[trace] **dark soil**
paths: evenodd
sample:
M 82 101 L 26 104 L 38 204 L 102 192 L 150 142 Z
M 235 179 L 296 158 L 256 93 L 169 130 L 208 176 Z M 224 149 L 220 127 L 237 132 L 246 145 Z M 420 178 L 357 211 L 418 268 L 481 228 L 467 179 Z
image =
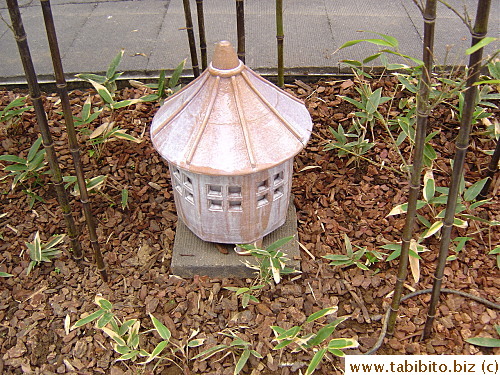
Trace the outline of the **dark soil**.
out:
M 350 317 L 336 329 L 332 337 L 356 338 L 361 346 L 347 353 L 363 353 L 373 346 L 380 332 L 382 316 L 390 302 L 399 261 L 377 262 L 366 272 L 354 266 L 343 268 L 330 266 L 321 256 L 328 254 L 345 254 L 344 233 L 357 245 L 380 251 L 382 245 L 400 241 L 405 215 L 387 216 L 393 207 L 407 201 L 407 178 L 379 164 L 399 170 L 401 162 L 384 130 L 375 127 L 376 145 L 365 156 L 377 165 L 362 159 L 339 158 L 336 151 L 325 151 L 324 146 L 333 138 L 327 127 L 350 126 L 354 108 L 337 95 L 356 95 L 350 81 L 323 82 L 308 85 L 301 82 L 287 86 L 289 91 L 306 101 L 315 125 L 309 145 L 296 157 L 293 190 L 299 220 L 298 239 L 302 248 L 302 275 L 287 277 L 276 287 L 266 286 L 259 296 L 260 302 L 243 310 L 236 296 L 223 287 L 250 285 L 253 280 L 195 278 L 187 281 L 171 275 L 169 267 L 177 218 L 167 169 L 149 141 L 149 124 L 159 106 L 144 102 L 116 112 L 115 122 L 131 134 L 144 140 L 138 144 L 120 139 L 107 144 L 101 160 L 89 156 L 89 149 L 82 135 L 82 159 L 87 178 L 108 175 L 105 188 L 90 198 L 98 225 L 98 233 L 110 277 L 108 285 L 102 282 L 94 266 L 79 200 L 73 199 L 73 212 L 82 233 L 80 237 L 86 253 L 85 260 L 77 263 L 67 251 L 51 263 L 42 264 L 26 275 L 29 258 L 25 244 L 39 231 L 44 242 L 52 235 L 66 231 L 48 175 L 42 175 L 42 185 L 35 190 L 46 201 L 28 209 L 28 196 L 19 188 L 10 191 L 10 178 L 3 180 L 0 199 L 2 217 L 0 232 L 0 270 L 15 275 L 0 280 L 0 373 L 7 374 L 216 374 L 232 374 L 236 359 L 229 353 L 219 354 L 205 361 L 177 359 L 178 367 L 165 360 L 155 369 L 128 362 L 114 362 L 119 355 L 112 350 L 109 338 L 90 324 L 66 334 L 63 322 L 68 315 L 72 324 L 84 315 L 95 311 L 94 297 L 99 294 L 111 301 L 120 319 L 139 318 L 144 330 L 152 327 L 147 313 L 152 313 L 170 329 L 175 342 L 186 339 L 193 330 L 200 330 L 197 338 L 207 338 L 204 345 L 190 351 L 190 357 L 207 348 L 229 340 L 219 333 L 226 328 L 233 330 L 263 356 L 262 361 L 251 358 L 243 374 L 295 374 L 307 367 L 314 353 L 274 351 L 272 324 L 287 328 L 303 323 L 308 315 L 325 307 L 338 306 L 338 312 L 327 319 L 345 315 Z M 467 344 L 464 339 L 475 336 L 497 337 L 493 326 L 500 323 L 500 313 L 476 302 L 454 295 L 442 295 L 432 337 L 426 341 L 420 341 L 430 295 L 421 295 L 402 304 L 394 336 L 386 339 L 378 354 L 500 354 L 499 349 L 486 349 Z M 487 253 L 499 242 L 500 232 L 483 223 L 471 221 L 467 229 L 454 229 L 453 235 L 473 237 L 455 260 L 447 263 L 443 286 L 464 291 L 498 302 L 500 298 L 500 280 L 495 258 Z M 447 105 L 436 107 L 430 119 L 430 127 L 441 132 L 432 141 L 438 155 L 434 170 L 437 186 L 449 186 L 450 166 L 458 124 Z M 16 125 L 0 128 L 1 153 L 24 156 L 39 134 L 32 109 L 22 115 L 22 121 Z M 468 186 L 482 178 L 489 160 L 484 151 L 495 147 L 481 125 L 476 125 L 467 155 L 465 176 Z M 50 94 L 44 100 L 64 175 L 74 175 L 58 97 Z M 430 251 L 421 254 L 419 283 L 409 275 L 405 293 L 431 287 L 440 241 L 433 236 L 423 242 Z M 478 208 L 472 213 L 485 219 L 500 221 L 499 180 L 497 175 L 492 184 L 490 204 Z M 75 115 L 79 114 L 84 101 L 90 95 L 96 106 L 100 100 L 93 91 L 75 90 L 70 95 Z M 340 374 L 341 361 L 333 358 L 325 361 L 317 374 Z M 372 83 L 389 95 L 394 89 L 394 82 L 389 78 Z M 144 94 L 140 89 L 124 89 L 117 94 L 121 98 L 137 98 Z M 0 91 L 0 109 L 18 95 L 11 91 Z M 150 351 L 161 338 L 149 333 L 144 344 Z M 121 191 L 125 187 L 129 192 L 128 208 L 121 209 Z M 395 117 L 397 110 L 385 108 L 381 111 Z M 407 145 L 403 153 L 407 158 L 411 148 Z M 428 219 L 432 218 L 431 212 L 421 209 Z M 313 326 L 318 330 L 324 320 Z

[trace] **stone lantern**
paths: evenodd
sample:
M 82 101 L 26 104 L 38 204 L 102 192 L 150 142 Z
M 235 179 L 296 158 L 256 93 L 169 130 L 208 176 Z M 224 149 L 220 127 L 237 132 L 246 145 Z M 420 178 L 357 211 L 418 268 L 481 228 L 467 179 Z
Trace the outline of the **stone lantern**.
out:
M 285 223 L 289 203 L 294 156 L 301 151 L 309 139 L 312 128 L 310 115 L 302 102 L 264 79 L 243 64 L 238 58 L 230 43 L 224 40 L 216 45 L 212 63 L 204 73 L 166 101 L 154 117 L 151 128 L 151 137 L 154 147 L 168 163 L 178 216 L 194 234 L 204 241 L 230 244 L 251 243 L 259 240 Z

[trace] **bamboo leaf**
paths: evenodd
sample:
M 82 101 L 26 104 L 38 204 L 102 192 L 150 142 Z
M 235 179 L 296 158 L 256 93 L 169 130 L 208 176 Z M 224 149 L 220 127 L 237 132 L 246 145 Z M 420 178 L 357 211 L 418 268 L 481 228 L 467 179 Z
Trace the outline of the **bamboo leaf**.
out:
M 114 101 L 112 95 L 108 89 L 100 83 L 90 80 L 90 82 L 94 87 L 98 93 L 99 95 L 103 100 L 105 102 L 108 104 L 112 104 Z
M 282 238 L 274 242 L 270 245 L 268 246 L 266 250 L 269 252 L 274 251 L 280 248 L 290 241 L 293 240 L 294 236 L 290 236 L 288 237 Z
M 103 309 L 106 310 L 111 310 L 113 306 L 111 302 L 104 298 L 100 296 L 96 295 L 94 302 L 95 303 Z
M 121 203 L 122 209 L 125 209 L 127 206 L 128 208 L 128 195 L 129 197 L 128 189 L 125 188 L 121 190 Z
M 27 161 L 24 159 L 20 157 L 13 155 L 1 155 L 0 157 L 0 161 L 6 161 L 21 164 L 24 166 L 25 165 Z
M 77 74 L 76 77 L 89 82 L 92 81 L 102 84 L 104 84 L 106 81 L 107 80 L 105 76 L 98 75 L 94 74 Z
M 42 137 L 39 137 L 33 144 L 31 147 L 27 156 L 27 161 L 28 163 L 33 160 L 39 149 L 42 143 Z
M 130 106 L 131 105 L 136 104 L 142 101 L 140 97 L 139 99 L 133 99 L 123 100 L 118 102 L 114 102 L 112 103 L 112 107 L 115 109 L 117 109 Z
M 420 261 L 417 257 L 409 256 L 409 262 L 412 275 L 415 282 L 417 284 L 420 278 Z M 410 248 L 413 252 L 418 253 L 416 241 L 412 240 L 411 239 Z
M 475 199 L 479 194 L 488 180 L 488 178 L 481 179 L 483 180 L 478 181 L 472 185 L 465 191 L 463 196 L 465 201 L 471 201 Z
M 168 343 L 168 341 L 161 341 L 154 349 L 147 359 L 143 362 L 139 363 L 140 364 L 146 364 L 154 360 L 163 350 L 166 347 Z
M 159 334 L 162 338 L 164 340 L 168 342 L 170 340 L 171 334 L 170 330 L 151 314 L 149 314 L 153 324 L 155 328 Z
M 323 348 L 319 350 L 318 350 L 315 354 L 311 360 L 305 373 L 305 375 L 309 375 L 313 373 L 322 360 L 325 354 L 326 354 L 327 348 Z
M 188 342 L 187 345 L 188 347 L 193 348 L 200 346 L 205 342 L 205 339 L 203 338 L 199 339 L 195 339 Z
M 203 360 L 205 360 L 209 358 L 219 352 L 224 350 L 228 348 L 228 346 L 227 345 L 219 344 L 200 353 L 193 357 L 193 360 L 199 358 L 204 357 Z
M 469 343 L 477 346 L 488 347 L 496 348 L 500 347 L 500 339 L 495 338 L 481 337 L 474 337 L 472 338 L 466 339 L 465 341 Z
M 443 225 L 443 222 L 441 221 L 436 221 L 436 222 L 432 224 L 430 228 L 425 231 L 422 236 L 423 238 L 427 238 L 433 235 L 439 231 Z
M 120 63 L 124 53 L 124 49 L 121 49 L 119 53 L 114 57 L 112 61 L 108 67 L 106 74 L 106 78 L 109 80 L 110 80 L 115 76 L 116 70 L 119 64 Z
M 478 50 L 482 48 L 496 40 L 497 40 L 497 38 L 491 37 L 485 37 L 473 46 L 469 48 L 465 51 L 467 55 L 471 55 L 472 54 Z
M 337 338 L 333 339 L 329 342 L 328 347 L 330 349 L 340 349 L 355 348 L 359 346 L 359 344 L 356 340 L 352 339 L 340 338 Z
M 118 361 L 122 361 L 131 359 L 135 359 L 135 358 L 139 353 L 139 351 L 135 350 L 133 350 L 129 352 L 125 354 L 124 354 L 115 360 Z
M 177 85 L 185 65 L 186 61 L 186 59 L 184 59 L 175 69 L 172 75 L 169 80 L 169 87 L 172 89 Z
M 435 192 L 435 181 L 433 175 L 432 169 L 428 169 L 425 174 L 424 177 L 424 187 L 423 194 L 425 201 L 429 202 L 434 196 Z
M 233 374 L 235 375 L 239 374 L 245 365 L 249 358 L 251 353 L 249 349 L 245 349 L 241 355 L 235 367 Z
M 117 334 L 116 332 L 106 327 L 102 327 L 101 330 L 105 333 L 119 345 L 122 346 L 127 346 L 127 345 L 124 339 Z
M 325 316 L 333 314 L 338 311 L 338 307 L 337 306 L 333 306 L 333 307 L 326 308 L 318 311 L 312 314 L 306 319 L 306 323 L 309 323 L 314 321 Z
M 114 314 L 110 312 L 106 312 L 97 322 L 97 327 L 100 329 L 105 326 L 114 318 Z
M 85 325 L 97 319 L 103 315 L 106 311 L 107 310 L 101 309 L 77 321 L 69 330 L 73 330 L 77 328 Z

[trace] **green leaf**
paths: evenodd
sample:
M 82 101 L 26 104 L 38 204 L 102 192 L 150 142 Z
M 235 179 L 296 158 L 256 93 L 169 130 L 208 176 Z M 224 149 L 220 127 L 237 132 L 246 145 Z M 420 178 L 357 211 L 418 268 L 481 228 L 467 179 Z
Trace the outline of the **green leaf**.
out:
M 359 344 L 356 340 L 352 339 L 340 338 L 337 338 L 333 339 L 329 342 L 328 347 L 330 349 L 338 349 L 355 348 L 359 346 Z
M 92 81 L 102 84 L 104 84 L 106 81 L 107 80 L 105 76 L 98 75 L 94 74 L 77 74 L 76 77 L 89 82 Z
M 42 143 L 42 137 L 39 137 L 33 144 L 30 149 L 28 154 L 27 159 L 28 163 L 33 160 L 33 159 L 37 153 Z
M 345 352 L 344 354 L 341 350 L 337 349 L 328 349 L 329 352 L 334 355 L 340 357 L 345 357 Z
M 150 94 L 141 97 L 138 99 L 142 102 L 147 102 L 159 100 L 160 96 L 156 94 Z
M 235 367 L 233 374 L 235 375 L 239 374 L 245 365 L 249 358 L 251 353 L 249 349 L 245 349 L 241 355 Z
M 436 221 L 436 222 L 432 224 L 430 228 L 425 231 L 422 235 L 423 238 L 427 238 L 433 235 L 439 231 L 443 225 L 443 222 L 441 221 Z
M 104 298 L 100 296 L 96 296 L 94 302 L 102 308 L 102 309 L 107 310 L 111 310 L 113 306 L 111 302 Z
M 139 351 L 135 350 L 130 351 L 130 352 L 123 355 L 116 359 L 116 361 L 122 361 L 131 359 L 135 359 L 136 357 L 139 353 Z
M 94 87 L 98 93 L 102 100 L 108 104 L 110 104 L 114 103 L 114 101 L 112 95 L 107 88 L 99 83 L 96 82 L 91 80 L 90 82 Z
M 20 157 L 13 155 L 1 155 L 0 157 L 0 161 L 6 161 L 20 164 L 24 165 L 28 162 L 26 160 Z
M 460 252 L 463 248 L 468 240 L 472 239 L 472 237 L 457 237 L 452 240 L 455 242 L 457 242 L 456 249 L 455 247 L 455 252 Z
M 141 102 L 141 98 L 137 99 L 130 99 L 117 102 L 114 102 L 111 106 L 115 109 L 117 109 L 130 106 L 131 105 Z
M 123 336 L 128 330 L 131 327 L 137 322 L 137 319 L 131 319 L 126 321 L 120 326 L 120 327 L 118 330 L 118 334 L 121 336 Z
M 167 345 L 168 343 L 168 341 L 161 341 L 154 349 L 147 359 L 145 361 L 140 363 L 141 364 L 146 364 L 150 362 L 156 358 L 163 350 Z
M 473 46 L 469 48 L 465 51 L 467 55 L 473 54 L 473 53 L 491 43 L 496 40 L 497 40 L 497 38 L 491 37 L 485 37 Z
M 362 42 L 367 42 L 372 44 L 377 45 L 388 47 L 395 47 L 391 43 L 385 40 L 381 39 L 358 39 L 360 40 L 355 40 L 349 41 L 343 44 L 339 49 L 341 49 L 352 46 L 358 44 Z
M 479 194 L 484 186 L 488 180 L 488 178 L 481 179 L 483 180 L 478 181 L 472 185 L 465 191 L 463 196 L 465 201 L 471 201 L 475 199 Z
M 169 87 L 172 89 L 177 85 L 185 65 L 186 61 L 186 59 L 184 59 L 176 68 L 173 73 L 169 80 Z
M 266 250 L 269 252 L 274 251 L 280 248 L 290 241 L 293 240 L 294 236 L 290 236 L 288 237 L 282 238 L 276 241 L 267 247 Z
M 53 248 L 65 239 L 65 234 L 61 234 L 59 235 L 52 236 L 52 237 L 49 242 L 45 244 L 44 249 L 48 250 Z
M 106 73 L 106 77 L 108 80 L 112 80 L 112 78 L 114 78 L 116 70 L 119 64 L 120 63 L 124 53 L 124 49 L 121 49 L 121 50 L 113 59 L 108 68 Z
M 125 188 L 121 190 L 121 203 L 122 209 L 125 209 L 127 206 L 128 208 L 128 195 L 129 197 L 128 189 Z
M 204 351 L 193 357 L 193 360 L 199 358 L 204 357 L 203 360 L 205 360 L 209 358 L 219 352 L 224 350 L 228 348 L 228 346 L 226 345 L 220 344 L 218 345 L 217 345 Z
M 434 196 L 435 192 L 435 182 L 432 171 L 431 169 L 428 169 L 425 174 L 424 177 L 424 187 L 423 194 L 425 201 L 429 202 Z
M 326 354 L 327 348 L 323 348 L 319 350 L 318 350 L 315 354 L 311 360 L 305 373 L 305 375 L 309 375 L 313 373 L 322 360 L 325 354 Z
M 9 277 L 13 277 L 14 275 L 4 272 L 0 272 L 0 277 L 4 277 L 5 278 Z
M 205 339 L 203 338 L 201 339 L 195 339 L 188 342 L 187 345 L 190 348 L 194 348 L 200 346 L 204 343 Z
M 159 334 L 162 338 L 164 340 L 168 342 L 170 340 L 171 334 L 170 330 L 157 319 L 151 314 L 149 314 L 153 324 L 155 328 Z
M 332 314 L 338 311 L 338 307 L 337 306 L 333 306 L 333 307 L 326 308 L 318 311 L 312 314 L 306 319 L 306 323 L 309 323 L 314 321 L 325 316 Z
M 102 309 L 100 309 L 91 314 L 86 317 L 79 320 L 72 326 L 70 330 L 83 326 L 99 318 L 104 314 L 106 313 L 106 310 Z
M 466 339 L 465 341 L 469 343 L 477 346 L 488 347 L 496 348 L 500 347 L 500 339 L 495 338 L 481 337 L 474 337 L 472 338 Z
M 336 322 L 333 322 L 321 328 L 312 338 L 307 341 L 307 344 L 312 347 L 318 345 L 328 338 L 333 332 L 338 324 L 332 324 Z
M 99 320 L 98 319 L 97 326 L 99 329 L 105 326 L 114 318 L 114 314 L 110 312 L 106 312 Z

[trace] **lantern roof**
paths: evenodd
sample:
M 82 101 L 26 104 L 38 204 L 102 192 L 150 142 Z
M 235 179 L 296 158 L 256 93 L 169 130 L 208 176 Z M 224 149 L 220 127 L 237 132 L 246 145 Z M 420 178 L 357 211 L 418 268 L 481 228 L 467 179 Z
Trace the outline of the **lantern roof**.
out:
M 216 45 L 213 60 L 208 68 L 196 79 L 165 101 L 154 117 L 151 127 L 151 139 L 156 150 L 169 162 L 189 171 L 209 175 L 244 175 L 273 167 L 294 156 L 306 145 L 312 130 L 312 120 L 303 102 L 278 88 L 251 70 L 240 61 L 230 43 L 224 40 Z

